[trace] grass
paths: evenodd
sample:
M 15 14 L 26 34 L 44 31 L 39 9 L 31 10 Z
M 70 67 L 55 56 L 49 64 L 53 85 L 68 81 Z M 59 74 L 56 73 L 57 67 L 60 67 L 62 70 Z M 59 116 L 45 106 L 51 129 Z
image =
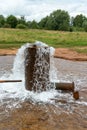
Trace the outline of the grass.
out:
M 42 30 L 30 29 L 24 29 L 26 30 L 18 29 L 2 29 L 1 27 L 0 32 L 0 48 L 18 48 L 24 44 L 28 42 L 32 43 L 36 41 L 41 41 L 46 43 L 50 46 L 52 46 L 56 48 L 59 47 L 65 48 L 69 48 L 73 49 L 77 47 L 83 47 L 87 46 L 87 33 L 85 32 L 71 32 L 55 31 Z M 84 50 L 83 53 L 86 52 L 87 55 L 87 51 Z M 78 52 L 80 52 L 79 50 L 77 49 Z
M 87 54 L 87 48 L 81 49 L 82 48 L 78 48 L 74 49 L 76 52 L 84 54 Z

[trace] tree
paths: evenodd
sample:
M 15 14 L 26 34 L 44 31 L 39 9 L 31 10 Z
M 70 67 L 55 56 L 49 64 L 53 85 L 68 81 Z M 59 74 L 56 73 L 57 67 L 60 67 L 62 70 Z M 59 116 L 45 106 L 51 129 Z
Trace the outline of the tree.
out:
M 86 19 L 83 23 L 83 27 L 86 32 L 87 32 L 87 21 Z
M 19 18 L 18 20 L 18 24 L 22 24 L 26 25 L 26 21 L 24 16 L 21 16 L 20 20 Z
M 62 30 L 66 31 L 69 30 L 70 22 L 70 17 L 68 13 L 69 12 L 67 12 L 63 10 L 58 10 L 54 11 L 54 12 L 49 15 L 51 16 L 48 16 L 48 17 L 41 20 L 41 21 L 46 29 L 55 30 Z
M 15 28 L 17 24 L 17 22 L 18 22 L 16 17 L 12 15 L 11 15 L 9 16 L 8 16 L 6 21 L 8 25 L 9 24 L 11 27 L 11 28 Z
M 25 24 L 27 24 L 28 28 L 31 28 L 31 21 L 29 21 Z
M 39 27 L 38 23 L 34 20 L 31 22 L 30 21 L 27 23 L 29 28 L 36 29 L 40 28 Z
M 54 19 L 55 19 L 56 23 L 56 30 L 60 30 L 67 31 L 69 29 L 70 23 L 70 17 L 68 13 L 69 12 L 67 12 L 63 10 L 59 10 L 55 11 L 51 14 Z
M 79 15 L 77 15 L 73 20 L 73 26 L 78 27 L 82 27 L 83 25 L 83 23 L 86 19 L 86 17 L 81 14 Z
M 41 19 L 41 21 L 39 23 L 39 27 L 42 29 L 46 27 L 46 23 L 47 23 L 49 17 L 47 15 L 45 18 Z
M 55 18 L 53 18 L 50 16 L 47 21 L 45 27 L 46 29 L 51 30 L 57 30 L 57 24 Z
M 5 19 L 3 15 L 0 15 L 0 27 L 3 27 L 5 23 Z

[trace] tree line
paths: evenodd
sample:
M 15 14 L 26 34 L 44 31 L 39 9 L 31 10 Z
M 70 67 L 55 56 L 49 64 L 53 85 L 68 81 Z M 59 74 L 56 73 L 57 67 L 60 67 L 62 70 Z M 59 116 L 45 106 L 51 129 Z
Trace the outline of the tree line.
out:
M 27 28 L 32 29 L 42 29 L 53 30 L 68 31 L 86 31 L 87 33 L 87 17 L 82 14 L 77 15 L 74 17 L 70 17 L 69 13 L 67 11 L 61 10 L 55 10 L 57 11 L 53 11 L 50 15 L 45 17 L 40 20 L 40 22 L 34 21 L 36 20 L 30 21 L 26 21 L 24 16 L 22 16 L 19 18 L 15 17 L 14 15 L 10 15 L 5 18 L 3 15 L 0 15 L 0 28 L 12 28 L 27 29 Z

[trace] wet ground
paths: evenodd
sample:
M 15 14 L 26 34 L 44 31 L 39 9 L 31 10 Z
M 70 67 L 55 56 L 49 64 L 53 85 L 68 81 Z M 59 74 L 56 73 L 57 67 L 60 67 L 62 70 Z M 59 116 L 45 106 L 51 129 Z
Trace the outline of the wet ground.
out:
M 13 98 L 5 98 L 4 100 L 0 101 L 0 130 L 50 130 L 76 130 L 86 130 L 87 128 L 87 62 L 81 62 L 71 61 L 60 59 L 55 59 L 55 63 L 58 79 L 61 81 L 70 81 L 70 82 L 74 81 L 75 83 L 75 89 L 79 91 L 80 95 L 80 99 L 77 101 L 75 101 L 72 97 L 72 93 L 66 93 L 62 94 L 59 99 L 59 97 L 55 97 L 55 99 L 52 99 L 52 104 L 47 103 L 43 103 L 39 102 L 35 103 L 30 100 L 27 99 L 23 102 L 17 103 L 18 99 L 17 98 L 11 99 Z M 11 73 L 12 66 L 14 58 L 13 56 L 1 56 L 0 59 L 0 77 L 4 74 L 8 72 Z M 12 103 L 14 104 L 16 105 L 12 106 Z
M 9 71 L 10 73 L 13 65 L 14 60 L 14 56 L 0 56 L 0 77 L 4 74 L 8 72 Z

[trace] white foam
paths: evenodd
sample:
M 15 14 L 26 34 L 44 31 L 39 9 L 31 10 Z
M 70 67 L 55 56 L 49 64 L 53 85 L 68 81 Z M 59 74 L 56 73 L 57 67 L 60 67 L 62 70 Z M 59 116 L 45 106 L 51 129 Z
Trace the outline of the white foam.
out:
M 77 101 L 75 102 L 81 105 L 87 106 L 87 102 L 83 101 Z

